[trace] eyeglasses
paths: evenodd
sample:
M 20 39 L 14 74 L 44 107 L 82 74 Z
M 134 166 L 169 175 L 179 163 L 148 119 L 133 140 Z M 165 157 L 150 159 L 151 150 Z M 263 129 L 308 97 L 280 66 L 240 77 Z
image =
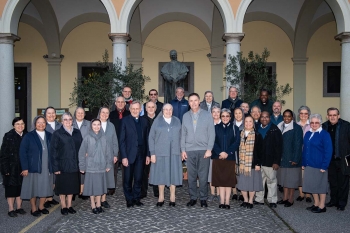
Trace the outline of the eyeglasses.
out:
M 223 115 L 220 117 L 225 118 L 229 118 L 231 116 L 229 115 Z
M 26 124 L 22 123 L 16 123 L 13 125 L 20 126 L 24 126 Z
M 310 126 L 311 125 L 315 124 L 314 125 L 320 124 L 320 122 L 310 122 Z
M 72 121 L 72 118 L 68 119 L 63 119 L 63 121 Z
M 154 93 L 152 93 L 148 95 L 152 96 L 157 96 L 159 94 Z
M 299 112 L 301 113 L 298 114 L 303 115 L 308 115 L 308 113 Z
M 337 114 L 329 115 L 331 114 L 327 115 L 330 117 L 334 117 L 339 116 Z

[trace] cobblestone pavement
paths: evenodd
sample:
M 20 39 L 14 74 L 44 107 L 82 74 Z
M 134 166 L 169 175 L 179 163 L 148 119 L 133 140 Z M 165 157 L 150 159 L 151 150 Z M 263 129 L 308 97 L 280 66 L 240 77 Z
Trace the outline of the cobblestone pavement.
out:
M 48 230 L 48 232 L 288 232 L 291 230 L 266 206 L 256 206 L 251 210 L 243 209 L 239 206 L 240 202 L 235 201 L 231 203 L 231 209 L 218 209 L 218 202 L 210 203 L 208 208 L 201 208 L 199 203 L 193 207 L 185 207 L 188 201 L 187 186 L 185 183 L 183 187 L 177 188 L 176 195 L 176 207 L 169 207 L 167 199 L 163 207 L 156 207 L 157 198 L 153 197 L 152 189 L 149 190 L 148 197 L 142 200 L 145 206 L 139 207 L 127 208 L 122 190 L 118 186 L 116 195 L 106 197 L 111 207 L 101 214 L 96 215 L 91 212 L 90 204 L 89 200 L 83 202 L 76 207 L 77 214 L 64 217 Z M 169 192 L 167 189 L 165 197 L 169 197 Z

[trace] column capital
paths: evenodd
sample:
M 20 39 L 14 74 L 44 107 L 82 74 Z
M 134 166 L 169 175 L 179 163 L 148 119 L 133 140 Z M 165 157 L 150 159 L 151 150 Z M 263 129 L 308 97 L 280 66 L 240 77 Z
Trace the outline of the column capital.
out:
M 243 33 L 226 33 L 222 36 L 222 40 L 226 42 L 226 44 L 231 43 L 240 43 L 242 39 L 243 39 L 245 34 Z
M 15 42 L 20 40 L 21 38 L 14 34 L 10 33 L 0 33 L 0 44 L 14 44 Z
M 334 40 L 338 40 L 342 43 L 340 44 L 345 43 L 350 43 L 350 32 L 343 32 L 339 34 L 334 37 L 336 39 Z
M 223 58 L 213 58 L 215 57 L 211 58 L 210 56 L 209 61 L 210 61 L 212 65 L 222 65 L 225 61 L 227 59 Z
M 51 66 L 60 66 L 63 59 L 64 58 L 48 58 L 47 56 L 47 59 L 44 55 L 44 58 L 50 67 Z
M 123 33 L 109 33 L 108 35 L 110 39 L 111 39 L 113 44 L 127 44 L 127 42 L 131 40 L 131 38 L 129 34 Z
M 308 58 L 299 57 L 293 58 L 295 57 L 291 58 L 294 64 L 301 65 L 305 65 L 308 60 Z

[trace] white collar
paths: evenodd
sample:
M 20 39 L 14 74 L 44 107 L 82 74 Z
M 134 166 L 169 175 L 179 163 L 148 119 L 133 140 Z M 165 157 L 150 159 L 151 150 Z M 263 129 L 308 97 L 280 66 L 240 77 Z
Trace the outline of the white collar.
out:
M 322 130 L 322 127 L 319 127 L 316 131 L 312 131 L 311 127 L 309 131 L 313 133 L 318 132 L 319 134 Z

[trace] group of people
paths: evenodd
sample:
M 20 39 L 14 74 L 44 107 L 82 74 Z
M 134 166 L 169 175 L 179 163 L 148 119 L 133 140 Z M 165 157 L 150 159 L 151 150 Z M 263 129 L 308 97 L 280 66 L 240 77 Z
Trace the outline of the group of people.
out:
M 114 195 L 120 165 L 122 169 L 122 183 L 127 207 L 142 206 L 141 200 L 146 197 L 149 185 L 153 186 L 154 196 L 158 197 L 156 206 L 161 207 L 165 204 L 164 187 L 170 188 L 169 206 L 176 207 L 175 189 L 183 183 L 183 161 L 186 161 L 188 177 L 189 199 L 187 206 L 194 206 L 199 199 L 201 207 L 208 207 L 208 201 L 219 200 L 219 208 L 230 209 L 230 199 L 243 200 L 241 207 L 251 209 L 256 204 L 264 204 L 265 183 L 267 187 L 267 200 L 271 208 L 276 208 L 278 203 L 290 208 L 294 203 L 294 191 L 299 188 L 299 197 L 295 200 L 311 202 L 313 196 L 314 204 L 306 209 L 314 213 L 326 212 L 326 207 L 335 207 L 339 210 L 344 210 L 348 200 L 350 169 L 347 156 L 350 151 L 350 123 L 341 119 L 338 108 L 328 108 L 327 113 L 327 121 L 323 122 L 320 114 L 312 114 L 308 106 L 301 106 L 298 110 L 299 122 L 293 111 L 288 109 L 283 112 L 281 103 L 270 101 L 268 90 L 261 90 L 259 98 L 248 105 L 238 98 L 238 90 L 234 87 L 229 88 L 229 97 L 220 104 L 215 101 L 212 91 L 205 92 L 203 102 L 197 93 L 191 93 L 186 101 L 184 89 L 179 86 L 176 90 L 176 98 L 169 103 L 164 104 L 158 101 L 158 92 L 154 89 L 149 90 L 149 101 L 142 105 L 139 101 L 132 99 L 132 91 L 130 87 L 125 87 L 121 95 L 115 99 L 115 110 L 111 111 L 108 107 L 101 107 L 97 117 L 89 121 L 85 120 L 85 110 L 79 106 L 72 116 L 68 111 L 62 115 L 62 124 L 56 120 L 56 113 L 53 107 L 46 108 L 45 113 L 34 118 L 31 131 L 26 133 L 24 119 L 17 117 L 12 121 L 13 129 L 4 135 L 0 157 L 0 167 L 9 208 L 8 216 L 12 217 L 27 213 L 21 208 L 22 200 L 31 200 L 31 214 L 36 217 L 49 212 L 48 208 L 59 203 L 52 198 L 55 193 L 60 199 L 62 216 L 77 213 L 71 205 L 75 195 L 85 199 L 90 197 L 92 213 L 97 214 L 104 212 L 103 208 L 110 208 L 105 195 Z M 283 200 L 277 200 L 278 185 L 283 189 Z M 329 183 L 331 202 L 325 202 Z M 208 194 L 208 182 L 211 188 Z

